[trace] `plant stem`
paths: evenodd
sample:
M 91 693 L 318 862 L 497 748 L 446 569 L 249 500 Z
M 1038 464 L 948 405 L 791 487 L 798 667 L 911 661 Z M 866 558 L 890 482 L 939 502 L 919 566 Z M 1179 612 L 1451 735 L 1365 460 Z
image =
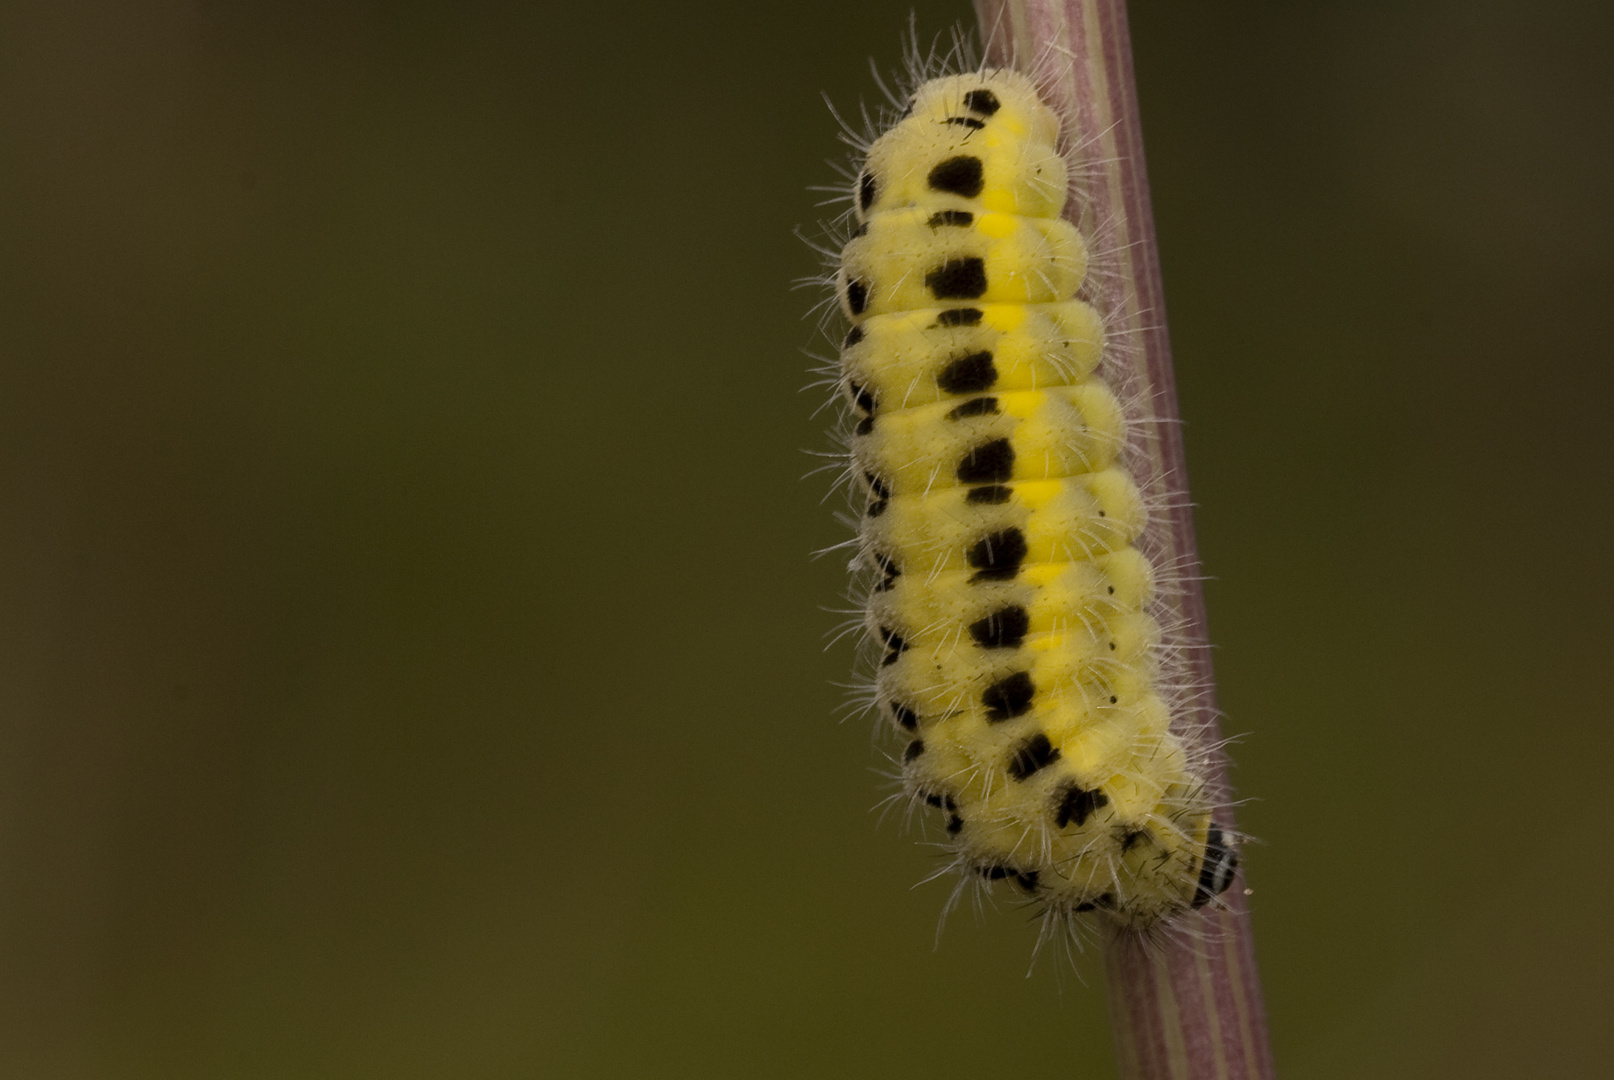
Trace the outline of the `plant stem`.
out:
M 1067 213 L 1089 231 L 1099 222 L 1105 250 L 1094 258 L 1107 264 L 1084 293 L 1101 310 L 1111 340 L 1130 343 L 1107 358 L 1105 372 L 1124 399 L 1146 403 L 1132 460 L 1136 480 L 1159 511 L 1151 521 L 1148 547 L 1160 566 L 1179 568 L 1180 585 L 1165 596 L 1167 625 L 1177 626 L 1187 684 L 1200 689 L 1173 723 L 1187 741 L 1205 748 L 1219 745 L 1212 669 L 1187 486 L 1160 271 L 1144 159 L 1124 0 L 975 0 L 990 59 L 1031 73 L 1067 126 L 1066 134 L 1093 164 L 1083 170 L 1085 205 L 1073 203 Z M 1245 897 L 1238 883 L 1215 904 L 1184 916 L 1171 933 L 1156 940 L 1112 933 L 1105 945 L 1111 1011 L 1122 1080 L 1269 1080 L 1274 1076 Z M 1213 804 L 1226 808 L 1231 800 L 1222 757 L 1216 753 L 1209 780 Z M 1231 829 L 1231 810 L 1220 809 L 1217 823 Z

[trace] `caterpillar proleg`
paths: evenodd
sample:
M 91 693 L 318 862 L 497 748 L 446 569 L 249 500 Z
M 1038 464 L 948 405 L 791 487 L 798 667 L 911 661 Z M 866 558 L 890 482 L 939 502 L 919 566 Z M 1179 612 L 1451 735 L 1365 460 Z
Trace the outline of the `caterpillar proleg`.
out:
M 1065 217 L 1070 171 L 1059 119 L 1040 99 L 1031 79 L 1011 69 L 987 68 L 923 82 L 892 125 L 867 145 L 852 182 L 851 232 L 833 270 L 838 305 L 849 322 L 834 373 L 848 407 L 848 471 L 862 501 L 855 558 L 873 678 L 869 700 L 903 742 L 899 753 L 905 797 L 935 816 L 958 871 L 977 881 L 1004 881 L 1057 916 L 1092 914 L 1139 931 L 1214 900 L 1234 879 L 1236 837 L 1218 824 L 1203 749 L 1172 723 L 1182 694 L 1169 684 L 1169 627 L 1163 631 L 1155 601 L 1162 572 L 1138 546 L 1150 512 L 1126 464 L 1128 412 L 1104 377 L 1106 338 L 1102 316 L 1080 296 L 1088 273 L 1089 243 Z

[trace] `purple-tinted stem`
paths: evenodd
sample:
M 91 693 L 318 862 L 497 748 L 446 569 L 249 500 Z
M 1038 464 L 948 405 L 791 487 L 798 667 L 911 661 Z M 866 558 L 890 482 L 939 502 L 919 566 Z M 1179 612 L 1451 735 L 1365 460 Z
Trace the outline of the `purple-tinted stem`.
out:
M 1167 565 L 1184 569 L 1182 585 L 1168 597 L 1190 685 L 1204 689 L 1173 722 L 1189 741 L 1208 747 L 1219 745 L 1213 679 L 1186 478 L 1159 263 L 1144 159 L 1124 0 L 975 0 L 990 58 L 1031 73 L 1066 123 L 1066 133 L 1091 165 L 1083 171 L 1083 205 L 1072 205 L 1071 214 L 1083 228 L 1101 227 L 1103 273 L 1095 275 L 1087 294 L 1104 315 L 1110 339 L 1128 344 L 1106 360 L 1106 371 L 1127 398 L 1150 404 L 1132 460 L 1139 485 L 1163 511 L 1151 521 L 1148 547 Z M 1161 941 L 1117 933 L 1106 942 L 1106 965 L 1118 1060 L 1123 1080 L 1269 1080 L 1274 1076 L 1242 879 L 1222 899 L 1227 903 L 1189 914 Z M 1231 796 L 1219 753 L 1209 778 L 1214 802 L 1226 807 Z M 1221 810 L 1217 822 L 1231 828 L 1230 810 Z

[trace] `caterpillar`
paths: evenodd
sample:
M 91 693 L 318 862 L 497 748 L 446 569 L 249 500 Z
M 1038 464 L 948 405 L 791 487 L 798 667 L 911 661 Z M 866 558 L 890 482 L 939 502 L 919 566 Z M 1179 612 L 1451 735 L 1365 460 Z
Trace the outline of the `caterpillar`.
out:
M 849 324 L 833 372 L 846 406 L 849 476 L 862 503 L 853 561 L 873 675 L 869 701 L 903 740 L 899 764 L 905 797 L 938 817 L 954 867 L 970 882 L 1007 882 L 1058 918 L 1091 912 L 1121 928 L 1144 931 L 1209 902 L 1230 885 L 1238 860 L 1236 837 L 1216 823 L 1206 777 L 1206 751 L 1173 729 L 1174 693 L 1162 682 L 1162 624 L 1153 612 L 1159 569 L 1138 549 L 1150 512 L 1125 462 L 1128 415 L 1103 375 L 1106 335 L 1100 314 L 1079 296 L 1088 272 L 1088 246 L 1064 214 L 1071 168 L 1060 146 L 1061 121 L 1018 71 L 989 68 L 925 81 L 852 169 L 850 234 L 832 267 L 835 297 Z

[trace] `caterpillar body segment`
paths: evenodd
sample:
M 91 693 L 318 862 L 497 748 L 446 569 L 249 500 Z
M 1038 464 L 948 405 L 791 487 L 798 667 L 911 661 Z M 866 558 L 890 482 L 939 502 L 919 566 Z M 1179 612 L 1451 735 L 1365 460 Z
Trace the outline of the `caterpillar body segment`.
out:
M 1157 572 L 1136 546 L 1149 516 L 1125 462 L 1127 426 L 1122 406 L 1101 375 L 1105 333 L 1099 313 L 1079 298 L 1089 257 L 1081 233 L 1063 218 L 1069 169 L 1059 145 L 1060 121 L 1018 72 L 990 70 L 932 80 L 919 87 L 902 119 L 871 144 L 854 184 L 855 227 L 834 275 L 837 298 L 851 325 L 840 353 L 841 386 L 852 416 L 849 444 L 853 476 L 865 497 L 856 565 L 869 574 L 866 608 L 877 707 L 903 739 L 903 782 L 911 798 L 934 809 L 962 870 L 989 880 L 1009 879 L 1056 914 L 1099 912 L 1125 928 L 1144 929 L 1209 900 L 1230 883 L 1237 853 L 1232 837 L 1213 823 L 1202 755 L 1172 729 L 1172 704 L 1183 696 L 1162 683 L 1161 628 L 1153 612 Z

